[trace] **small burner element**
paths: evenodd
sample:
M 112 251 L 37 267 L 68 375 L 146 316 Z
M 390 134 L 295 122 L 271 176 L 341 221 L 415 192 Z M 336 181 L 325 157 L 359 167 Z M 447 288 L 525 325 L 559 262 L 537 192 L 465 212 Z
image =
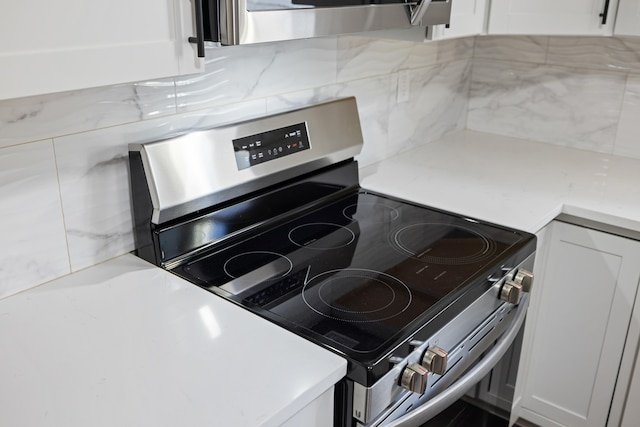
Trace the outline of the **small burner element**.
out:
M 417 223 L 402 228 L 392 235 L 392 245 L 401 252 L 410 256 L 414 259 L 437 264 L 453 265 L 470 264 L 490 258 L 496 250 L 496 245 L 494 241 L 484 235 L 478 230 L 473 230 L 469 228 L 453 224 L 437 223 Z
M 343 214 L 346 218 L 363 222 L 376 223 L 387 223 L 396 220 L 399 216 L 398 211 L 392 207 L 378 203 L 368 202 L 360 202 L 357 204 L 352 204 L 343 209 Z
M 409 306 L 412 300 L 412 295 L 409 289 L 403 282 L 388 274 L 371 270 L 348 268 L 350 269 L 333 270 L 322 273 L 310 279 L 304 286 L 302 295 L 305 302 L 311 309 L 323 316 L 342 321 L 351 322 L 375 322 L 391 318 L 405 311 Z
M 310 223 L 298 226 L 292 229 L 288 235 L 290 241 L 298 246 L 318 250 L 335 249 L 347 246 L 355 240 L 355 234 L 349 229 L 341 225 L 330 223 Z
M 289 258 L 274 252 L 264 251 L 252 251 L 242 253 L 234 256 L 227 260 L 223 267 L 226 274 L 230 277 L 236 279 L 251 273 L 260 268 L 268 268 L 268 271 L 261 271 L 265 280 L 275 280 L 284 277 L 290 273 L 294 265 Z

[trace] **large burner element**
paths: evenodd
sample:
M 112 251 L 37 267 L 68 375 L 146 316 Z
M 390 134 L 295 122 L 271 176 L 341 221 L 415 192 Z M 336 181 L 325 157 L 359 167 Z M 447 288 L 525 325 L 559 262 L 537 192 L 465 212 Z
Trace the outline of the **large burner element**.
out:
M 441 223 L 418 223 L 403 227 L 394 234 L 391 239 L 394 247 L 412 258 L 425 262 L 448 265 L 470 264 L 485 260 L 493 256 L 496 250 L 496 244 L 493 239 L 486 236 L 479 231 L 463 226 Z
M 321 315 L 332 319 L 349 322 L 376 322 L 394 317 L 406 310 L 412 302 L 412 295 L 410 289 L 402 282 L 396 278 L 385 273 L 363 269 L 349 268 L 324 272 L 312 278 L 305 284 L 302 295 L 305 302 L 310 308 Z

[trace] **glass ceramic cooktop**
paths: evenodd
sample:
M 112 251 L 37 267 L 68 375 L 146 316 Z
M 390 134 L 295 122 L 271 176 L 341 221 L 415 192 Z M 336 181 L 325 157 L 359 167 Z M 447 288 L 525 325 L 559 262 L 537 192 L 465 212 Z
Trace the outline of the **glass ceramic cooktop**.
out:
M 372 358 L 383 352 L 411 325 L 431 312 L 438 312 L 475 280 L 481 277 L 523 237 L 516 232 L 368 193 L 361 191 L 270 229 L 181 265 L 173 271 L 191 281 L 233 300 L 286 327 L 356 358 Z

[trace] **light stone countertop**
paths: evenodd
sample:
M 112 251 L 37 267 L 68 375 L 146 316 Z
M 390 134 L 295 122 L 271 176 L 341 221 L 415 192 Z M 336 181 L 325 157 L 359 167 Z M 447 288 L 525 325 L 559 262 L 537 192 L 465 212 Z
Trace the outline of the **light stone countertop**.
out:
M 347 373 L 344 359 L 170 273 L 128 254 L 0 301 L 0 426 L 72 427 L 101 426 L 279 426 L 330 388 Z
M 536 233 L 561 213 L 629 230 L 633 233 L 640 233 L 640 160 L 621 157 L 507 137 L 465 130 L 448 135 L 438 141 L 415 148 L 360 170 L 363 188 L 433 207 L 529 232 Z

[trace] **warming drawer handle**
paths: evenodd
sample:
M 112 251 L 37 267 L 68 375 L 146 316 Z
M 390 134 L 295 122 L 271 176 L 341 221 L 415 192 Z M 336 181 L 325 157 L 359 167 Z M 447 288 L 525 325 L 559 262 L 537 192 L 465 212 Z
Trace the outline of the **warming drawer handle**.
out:
M 204 37 L 203 7 L 202 0 L 195 0 L 195 17 L 196 37 L 188 37 L 188 42 L 197 44 L 197 56 L 201 58 L 205 58 Z
M 469 389 L 483 379 L 494 367 L 500 360 L 507 351 L 515 339 L 524 321 L 528 305 L 528 300 L 529 296 L 525 294 L 519 304 L 517 310 L 516 314 L 509 328 L 503 335 L 499 341 L 481 361 L 477 364 L 464 376 L 459 379 L 441 393 L 435 396 L 417 408 L 412 410 L 405 415 L 390 422 L 384 427 L 403 427 L 418 426 L 426 422 L 438 414 L 466 394 Z

